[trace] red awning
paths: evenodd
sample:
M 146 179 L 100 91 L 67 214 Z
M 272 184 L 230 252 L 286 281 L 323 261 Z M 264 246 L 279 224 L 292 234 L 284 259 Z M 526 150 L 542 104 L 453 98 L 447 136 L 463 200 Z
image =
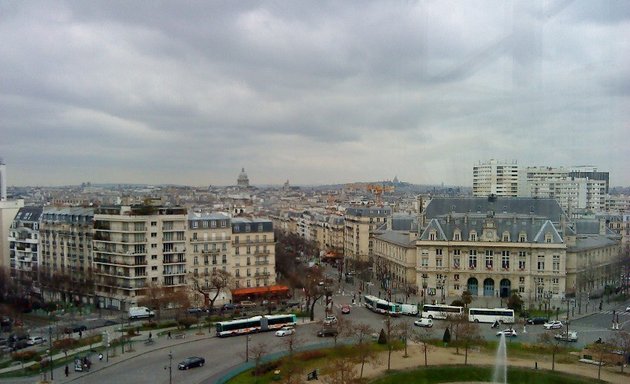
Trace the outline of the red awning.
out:
M 266 294 L 270 293 L 272 294 L 285 293 L 289 293 L 289 288 L 285 286 L 279 285 L 272 286 L 260 287 L 240 288 L 231 290 L 232 296 L 255 295 Z

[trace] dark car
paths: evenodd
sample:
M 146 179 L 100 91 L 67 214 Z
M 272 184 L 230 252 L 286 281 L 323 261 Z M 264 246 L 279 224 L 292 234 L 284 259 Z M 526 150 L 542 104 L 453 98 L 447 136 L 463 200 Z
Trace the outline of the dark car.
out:
M 187 312 L 190 314 L 202 313 L 206 311 L 202 308 L 198 307 L 192 307 L 187 309 Z
M 27 341 L 28 340 L 19 340 L 11 344 L 11 347 L 12 351 L 15 351 L 26 348 L 30 346 Z
M 544 324 L 549 321 L 547 320 L 549 319 L 542 317 L 532 317 L 534 318 L 529 318 L 526 320 L 527 324 L 533 325 L 537 325 Z
M 194 356 L 192 357 L 188 357 L 178 364 L 178 369 L 182 370 L 186 370 L 190 368 L 197 367 L 201 367 L 205 364 L 205 359 L 201 357 Z
M 317 334 L 318 337 L 334 337 L 338 335 L 338 333 L 337 329 L 331 328 L 325 328 L 318 331 Z
M 87 326 L 80 324 L 73 324 L 69 326 L 64 328 L 64 333 L 69 334 L 75 333 L 78 332 L 83 332 L 87 330 Z

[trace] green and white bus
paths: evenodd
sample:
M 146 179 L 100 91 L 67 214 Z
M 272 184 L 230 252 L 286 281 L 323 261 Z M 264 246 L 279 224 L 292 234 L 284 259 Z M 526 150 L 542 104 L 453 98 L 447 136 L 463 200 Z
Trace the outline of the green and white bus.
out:
M 216 336 L 221 337 L 277 330 L 287 325 L 295 326 L 297 323 L 297 317 L 293 314 L 288 314 L 284 315 L 266 315 L 228 321 L 217 322 L 215 325 L 216 329 Z

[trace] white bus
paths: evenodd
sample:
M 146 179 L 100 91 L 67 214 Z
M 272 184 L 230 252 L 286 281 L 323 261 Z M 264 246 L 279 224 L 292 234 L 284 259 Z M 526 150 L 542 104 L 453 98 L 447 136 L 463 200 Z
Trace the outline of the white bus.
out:
M 515 322 L 514 310 L 510 309 L 500 308 L 470 308 L 469 313 L 469 321 L 479 323 L 494 323 L 497 321 L 501 323 L 511 324 Z
M 425 318 L 434 319 L 446 319 L 447 317 L 451 317 L 458 316 L 463 314 L 463 307 L 456 306 L 442 305 L 433 305 L 425 304 L 422 309 L 421 317 Z
M 387 301 L 374 296 L 366 295 L 364 298 L 365 306 L 372 311 L 377 313 L 384 314 L 388 314 L 392 316 L 399 316 L 402 311 L 401 305 L 396 303 Z

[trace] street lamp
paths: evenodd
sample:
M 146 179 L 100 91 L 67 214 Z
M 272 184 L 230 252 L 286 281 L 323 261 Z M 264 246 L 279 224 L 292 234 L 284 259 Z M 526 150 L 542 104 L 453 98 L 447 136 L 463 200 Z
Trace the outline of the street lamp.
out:
M 249 341 L 251 340 L 251 336 L 249 335 L 247 335 L 246 338 L 246 362 L 248 362 L 249 354 Z
M 51 381 L 54 380 L 53 373 L 53 359 L 52 340 L 52 326 L 49 325 L 48 329 L 49 333 L 49 346 L 50 350 L 49 354 L 50 364 L 50 371 Z
M 168 358 L 169 356 L 169 365 L 164 367 L 165 371 L 168 367 L 169 373 L 169 384 L 172 384 L 172 351 L 169 351 Z
M 123 312 L 125 300 L 121 300 L 121 309 L 120 307 L 121 313 L 121 354 L 124 354 L 124 321 Z

